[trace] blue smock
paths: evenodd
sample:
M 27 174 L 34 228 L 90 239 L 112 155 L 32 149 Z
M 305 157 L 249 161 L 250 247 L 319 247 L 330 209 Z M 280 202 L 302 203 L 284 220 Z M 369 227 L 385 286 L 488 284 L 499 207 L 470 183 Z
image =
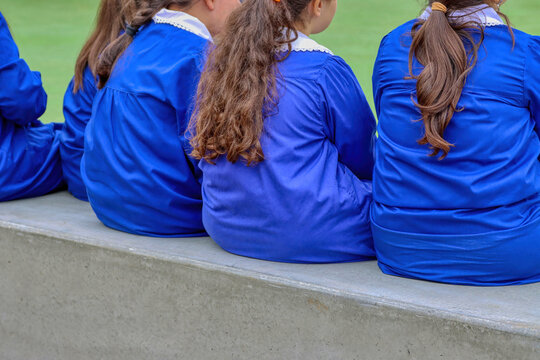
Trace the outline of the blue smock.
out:
M 344 61 L 302 34 L 291 55 L 278 66 L 282 76 L 278 79 L 279 105 L 265 121 L 261 141 L 266 160 L 248 168 L 242 159 L 233 164 L 221 156 L 214 166 L 202 160 L 199 167 L 203 170 L 203 222 L 210 236 L 224 249 L 234 254 L 274 261 L 300 263 L 320 263 L 357 261 L 373 259 L 374 253 L 369 221 L 373 159 L 372 147 L 375 127 L 373 114 L 351 69 Z
M 63 110 L 65 121 L 65 125 L 60 137 L 60 149 L 64 178 L 67 184 L 69 192 L 78 199 L 87 201 L 88 199 L 85 186 L 81 176 L 80 167 L 82 157 L 84 150 L 84 134 L 87 124 L 91 117 L 93 101 L 97 91 L 96 80 L 89 67 L 84 70 L 83 79 L 83 87 L 74 92 L 74 78 L 69 84 L 64 97 Z
M 0 152 L 0 201 L 39 196 L 50 192 L 62 185 L 62 173 L 58 148 L 59 144 L 57 133 L 62 124 L 42 124 L 38 119 L 46 110 L 47 96 L 42 86 L 40 73 L 31 71 L 25 61 L 19 57 L 18 49 L 11 35 L 6 21 L 0 12 L 0 85 Z
M 98 217 L 105 225 L 122 231 L 143 235 L 163 237 L 201 236 L 206 234 L 201 221 L 202 198 L 199 179 L 201 175 L 195 161 L 188 157 L 188 143 L 184 135 L 189 119 L 208 40 L 188 30 L 190 24 L 181 19 L 186 19 L 204 26 L 195 18 L 183 13 L 167 11 L 167 14 L 176 13 L 180 20 L 167 23 L 158 21 L 169 21 L 160 15 L 138 32 L 133 41 L 119 59 L 105 87 L 98 92 L 94 100 L 92 115 L 85 132 L 85 146 L 81 166 L 81 171 L 90 203 Z
M 464 110 L 455 113 L 444 135 L 445 139 L 455 146 L 444 160 L 428 156 L 430 149 L 417 143 L 424 131 L 420 113 L 413 103 L 416 93 L 416 81 L 404 80 L 408 73 L 408 57 L 411 41 L 410 31 L 416 19 L 399 27 L 383 39 L 375 65 L 373 79 L 376 107 L 379 118 L 373 193 L 372 228 L 380 268 L 387 274 L 456 284 L 475 285 L 498 285 L 521 284 L 540 281 L 540 165 L 538 161 L 540 144 L 536 128 L 540 119 L 540 38 L 515 30 L 515 48 L 506 25 L 486 26 L 484 44 L 479 51 L 479 61 L 467 80 L 458 107 Z M 423 67 L 415 61 L 414 72 L 419 73 Z

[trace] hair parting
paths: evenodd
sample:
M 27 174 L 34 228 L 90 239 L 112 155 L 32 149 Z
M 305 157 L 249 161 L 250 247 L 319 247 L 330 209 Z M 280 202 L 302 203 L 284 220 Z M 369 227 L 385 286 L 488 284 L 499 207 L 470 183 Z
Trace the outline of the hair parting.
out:
M 444 133 L 455 113 L 464 110 L 457 107 L 468 76 L 477 64 L 478 58 L 478 52 L 484 40 L 484 25 L 478 22 L 464 21 L 457 17 L 452 17 L 455 11 L 462 10 L 469 7 L 482 5 L 495 7 L 495 1 L 491 6 L 489 1 L 475 0 L 441 0 L 436 2 L 431 0 L 428 5 L 436 5 L 427 21 L 420 20 L 412 27 L 412 42 L 409 57 L 409 76 L 405 78 L 416 80 L 416 91 L 417 99 L 414 104 L 421 111 L 425 134 L 417 142 L 421 145 L 429 145 L 432 151 L 430 156 L 436 156 L 442 153 L 438 159 L 442 160 L 446 157 L 454 145 L 444 139 Z M 413 70 L 414 58 L 425 68 L 416 76 Z M 513 33 L 507 16 L 496 10 L 507 23 L 513 38 Z M 479 41 L 474 40 L 479 35 Z M 447 12 L 443 11 L 446 7 Z
M 193 150 L 191 156 L 211 163 L 224 154 L 229 162 L 234 163 L 243 158 L 249 167 L 264 160 L 264 155 L 260 141 L 264 126 L 264 121 L 277 106 L 279 99 L 277 85 L 277 79 L 281 76 L 276 65 L 288 57 L 292 49 L 291 45 L 298 37 L 297 26 L 303 22 L 304 12 L 311 0 L 288 0 L 279 2 L 274 0 L 248 0 L 231 14 L 215 48 L 210 52 L 198 87 L 196 107 L 188 128 L 188 133 Z

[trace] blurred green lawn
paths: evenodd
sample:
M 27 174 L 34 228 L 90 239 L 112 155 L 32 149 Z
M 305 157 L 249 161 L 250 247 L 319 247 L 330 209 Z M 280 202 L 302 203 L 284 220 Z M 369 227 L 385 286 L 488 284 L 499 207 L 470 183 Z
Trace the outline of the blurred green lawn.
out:
M 42 119 L 47 122 L 54 121 L 63 121 L 62 110 L 62 100 L 67 84 L 72 76 L 75 59 L 92 26 L 99 0 L 0 0 L 0 10 L 7 19 L 23 56 L 33 69 L 42 73 L 45 88 L 49 96 L 48 109 Z M 338 12 L 334 21 L 329 29 L 315 38 L 341 56 L 351 65 L 365 91 L 368 98 L 372 104 L 371 83 L 371 73 L 380 40 L 384 35 L 395 27 L 415 17 L 420 11 L 424 2 L 420 0 L 338 0 Z M 536 35 L 540 35 L 540 0 L 509 0 L 503 9 L 509 16 L 514 26 L 522 30 Z

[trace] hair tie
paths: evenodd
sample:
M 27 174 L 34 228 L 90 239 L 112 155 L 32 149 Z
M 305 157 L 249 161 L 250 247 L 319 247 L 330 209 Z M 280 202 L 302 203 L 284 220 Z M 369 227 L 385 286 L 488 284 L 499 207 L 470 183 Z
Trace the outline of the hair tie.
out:
M 126 34 L 131 37 L 134 37 L 137 33 L 140 27 L 141 26 L 137 26 L 127 25 L 125 31 Z
M 432 7 L 431 6 L 432 11 L 438 11 L 442 12 L 446 14 L 448 10 L 448 9 L 445 5 L 440 2 L 433 2 Z

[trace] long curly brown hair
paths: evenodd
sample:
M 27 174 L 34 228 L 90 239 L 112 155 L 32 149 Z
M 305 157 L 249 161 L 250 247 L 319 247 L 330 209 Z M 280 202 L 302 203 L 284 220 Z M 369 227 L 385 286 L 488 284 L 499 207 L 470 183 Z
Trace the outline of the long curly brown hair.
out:
M 87 66 L 88 66 L 93 74 L 97 75 L 97 64 L 100 55 L 105 48 L 118 37 L 121 31 L 125 29 L 126 20 L 133 14 L 136 5 L 135 0 L 102 0 L 97 13 L 95 27 L 93 31 L 85 43 L 78 56 L 75 67 L 74 80 L 74 87 L 73 91 L 76 92 L 83 88 L 83 82 L 84 72 Z
M 478 61 L 478 51 L 484 39 L 484 26 L 477 22 L 449 21 L 454 12 L 473 6 L 485 5 L 486 8 L 490 6 L 497 8 L 496 1 L 486 0 L 438 0 L 448 8 L 448 12 L 434 11 L 426 21 L 420 20 L 412 27 L 412 43 L 409 55 L 409 69 L 410 75 L 406 78 L 416 80 L 416 90 L 417 100 L 415 104 L 422 114 L 422 120 L 424 124 L 425 134 L 417 141 L 421 145 L 430 145 L 431 156 L 436 156 L 441 153 L 440 160 L 444 159 L 454 145 L 444 139 L 444 133 L 455 113 L 462 110 L 457 107 L 467 78 Z M 413 75 L 413 65 L 415 57 L 425 67 L 419 75 Z M 498 14 L 507 22 L 509 30 L 513 38 L 513 33 L 507 16 L 497 10 Z M 475 42 L 475 35 L 480 35 L 480 40 Z M 434 1 L 430 0 L 428 5 L 432 5 Z
M 299 38 L 295 28 L 304 21 L 305 11 L 311 0 L 248 0 L 231 14 L 215 48 L 210 53 L 198 87 L 196 110 L 190 122 L 187 135 L 193 148 L 191 155 L 197 159 L 203 159 L 212 164 L 219 157 L 225 154 L 228 161 L 234 163 L 243 158 L 249 166 L 265 160 L 260 141 L 264 120 L 275 108 L 278 102 L 277 79 L 280 75 L 276 65 L 287 58 L 290 53 L 292 42 Z

